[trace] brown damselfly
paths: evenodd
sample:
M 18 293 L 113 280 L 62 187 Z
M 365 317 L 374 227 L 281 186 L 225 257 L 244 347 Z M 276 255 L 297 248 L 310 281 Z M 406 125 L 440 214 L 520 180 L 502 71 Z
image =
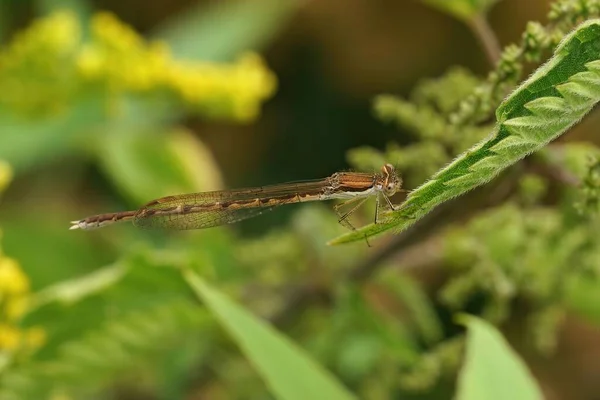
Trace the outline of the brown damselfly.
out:
M 201 229 L 237 222 L 255 216 L 280 205 L 312 201 L 343 199 L 348 200 L 334 207 L 341 223 L 350 228 L 352 227 L 347 218 L 371 197 L 376 197 L 375 223 L 379 220 L 380 197 L 384 199 L 391 209 L 396 209 L 389 198 L 401 189 L 402 181 L 391 164 L 385 164 L 379 173 L 338 172 L 325 179 L 289 183 L 253 188 L 205 192 L 170 196 L 154 200 L 137 210 L 95 215 L 72 222 L 70 229 L 80 229 L 87 230 L 99 228 L 121 221 L 132 221 L 135 226 L 176 230 Z M 346 211 L 341 213 L 342 207 L 353 205 Z

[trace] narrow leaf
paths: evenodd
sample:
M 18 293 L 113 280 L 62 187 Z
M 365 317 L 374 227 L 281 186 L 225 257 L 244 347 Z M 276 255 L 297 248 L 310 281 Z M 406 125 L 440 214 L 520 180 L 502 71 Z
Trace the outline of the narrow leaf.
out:
M 160 134 L 152 132 L 121 131 L 116 129 L 106 135 L 99 153 L 105 171 L 110 175 L 112 180 L 137 204 L 143 204 L 151 199 L 173 194 L 217 189 L 221 184 L 221 178 L 215 163 L 210 153 L 197 138 L 187 131 L 182 129 Z
M 187 271 L 186 278 L 191 287 L 230 334 L 259 372 L 277 398 L 290 400 L 295 399 L 301 400 L 308 399 L 351 399 L 356 398 L 344 388 L 332 375 L 316 362 L 302 349 L 268 325 L 258 319 L 250 313 L 207 284 L 197 275 Z
M 30 309 L 38 308 L 44 305 L 55 301 L 67 304 L 71 304 L 81 300 L 81 299 L 98 293 L 116 284 L 127 272 L 127 265 L 122 263 L 115 263 L 82 277 L 60 282 L 44 289 L 34 295 L 31 304 Z
M 433 304 L 418 282 L 410 277 L 399 275 L 398 276 L 387 280 L 387 286 L 392 289 L 397 296 L 402 299 L 409 310 L 417 328 L 426 342 L 431 345 L 435 344 L 443 338 L 443 332 L 441 324 L 436 314 Z

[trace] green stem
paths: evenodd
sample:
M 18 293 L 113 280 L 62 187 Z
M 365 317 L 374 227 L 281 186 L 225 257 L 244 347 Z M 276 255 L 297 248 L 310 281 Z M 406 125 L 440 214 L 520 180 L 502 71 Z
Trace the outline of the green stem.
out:
M 467 24 L 480 43 L 486 55 L 487 59 L 491 66 L 495 66 L 499 61 L 501 57 L 501 49 L 497 37 L 484 15 L 476 14 L 473 18 L 467 21 Z

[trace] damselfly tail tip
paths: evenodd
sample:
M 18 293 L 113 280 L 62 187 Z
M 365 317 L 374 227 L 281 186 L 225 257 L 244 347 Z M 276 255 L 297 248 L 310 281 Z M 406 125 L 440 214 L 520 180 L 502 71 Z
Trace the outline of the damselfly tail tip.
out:
M 81 228 L 80 223 L 82 221 L 78 220 L 76 221 L 71 221 L 69 222 L 73 225 L 69 227 L 69 230 L 74 230 L 79 229 Z

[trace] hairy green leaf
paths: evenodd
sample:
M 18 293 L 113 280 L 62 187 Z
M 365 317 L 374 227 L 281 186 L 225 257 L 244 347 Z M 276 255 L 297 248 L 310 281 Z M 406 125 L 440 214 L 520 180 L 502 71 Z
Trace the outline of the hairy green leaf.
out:
M 199 277 L 192 273 L 187 273 L 186 278 L 191 287 L 232 336 L 263 377 L 275 396 L 280 399 L 305 399 L 309 398 L 336 399 L 354 399 L 353 395 L 346 390 L 333 376 L 312 359 L 301 349 L 277 332 L 273 328 L 259 320 L 247 311 L 207 284 Z
M 413 191 L 397 211 L 390 213 L 385 223 L 372 224 L 334 239 L 329 244 L 337 244 L 357 241 L 391 230 L 398 232 L 404 230 L 441 203 L 464 193 L 491 180 L 504 169 L 533 152 L 541 148 L 580 121 L 600 99 L 600 20 L 591 20 L 582 24 L 565 38 L 557 48 L 553 57 L 510 95 L 496 110 L 496 126 L 488 138 L 474 146 L 437 173 L 428 181 Z
M 542 392 L 528 370 L 526 366 L 508 345 L 500 333 L 492 326 L 480 319 L 470 316 L 462 316 L 459 320 L 468 327 L 466 349 L 465 364 L 459 375 L 457 400 L 478 400 L 483 399 L 490 400 L 517 399 L 524 400 L 543 399 Z

